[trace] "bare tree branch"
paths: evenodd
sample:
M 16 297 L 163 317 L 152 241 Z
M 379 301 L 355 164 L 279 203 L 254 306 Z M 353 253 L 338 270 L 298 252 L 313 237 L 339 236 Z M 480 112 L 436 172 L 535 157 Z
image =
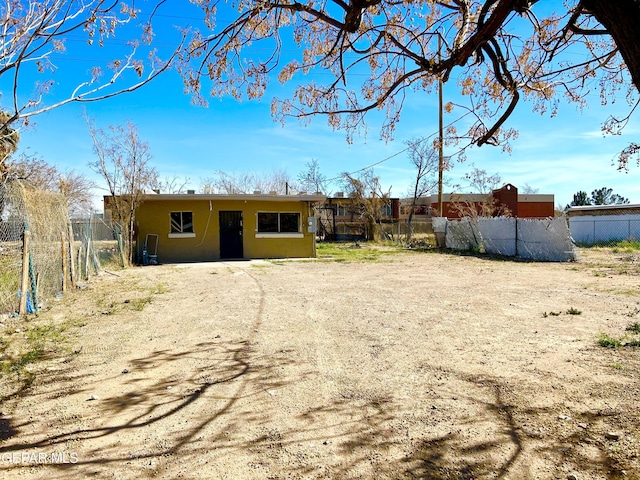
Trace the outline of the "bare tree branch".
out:
M 273 100 L 273 117 L 281 122 L 292 116 L 305 120 L 322 114 L 333 128 L 345 130 L 348 139 L 357 131 L 365 128 L 365 117 L 370 112 L 384 109 L 386 118 L 380 136 L 391 139 L 408 90 L 431 92 L 437 80 L 448 82 L 454 72 L 462 93 L 476 109 L 477 120 L 464 136 L 479 145 L 487 143 L 506 145 L 514 133 L 504 127 L 521 99 L 529 100 L 537 112 L 557 108 L 556 89 L 571 101 L 583 103 L 590 92 L 589 83 L 598 73 L 603 97 L 624 83 L 624 77 L 640 78 L 640 68 L 627 70 L 619 55 L 620 39 L 629 44 L 630 50 L 640 51 L 640 39 L 629 26 L 622 34 L 606 18 L 606 3 L 582 0 L 564 10 L 538 17 L 534 13 L 536 0 L 432 0 L 419 3 L 377 0 L 335 0 L 325 3 L 306 1 L 264 0 L 245 4 L 236 19 L 217 30 L 195 36 L 188 54 L 181 57 L 181 68 L 187 89 L 201 102 L 201 80 L 211 81 L 211 95 L 233 95 L 237 98 L 262 96 L 269 80 L 265 73 L 280 70 L 278 77 L 282 83 L 315 71 L 331 77 L 324 84 L 302 80 L 291 98 Z M 291 31 L 300 56 L 292 61 L 290 51 L 283 52 L 281 35 Z M 262 62 L 251 63 L 253 47 L 260 42 L 272 50 Z M 640 5 L 634 0 L 620 0 L 615 10 L 618 19 L 624 10 L 637 11 L 640 20 Z M 586 54 L 577 62 L 565 55 L 577 49 Z M 438 53 L 437 39 L 442 39 L 443 49 Z

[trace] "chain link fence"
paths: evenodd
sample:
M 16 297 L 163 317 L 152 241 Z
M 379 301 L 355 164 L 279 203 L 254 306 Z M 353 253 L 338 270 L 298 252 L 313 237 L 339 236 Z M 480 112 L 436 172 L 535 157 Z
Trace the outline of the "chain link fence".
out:
M 29 311 L 37 311 L 39 303 L 60 293 L 62 289 L 64 278 L 62 267 L 65 247 L 68 243 L 68 215 L 64 196 L 55 193 L 35 189 L 20 181 L 8 181 L 0 184 L 0 266 L 2 273 L 0 277 L 0 312 L 9 314 L 18 311 L 23 285 L 29 285 L 25 293 Z M 24 240 L 25 232 L 29 232 L 28 256 L 24 255 Z M 28 271 L 29 279 L 23 283 L 23 272 Z
M 419 218 L 413 220 L 410 226 L 405 218 L 394 222 L 380 224 L 383 239 L 397 241 L 406 247 L 415 248 L 430 248 L 436 246 L 435 238 L 431 218 Z
M 121 247 L 116 238 L 116 227 L 111 220 L 106 220 L 100 215 L 93 214 L 88 218 L 71 220 L 71 226 L 79 262 L 78 276 L 82 278 L 88 278 L 92 273 L 96 273 L 103 269 L 112 267 L 117 268 L 122 267 Z
M 0 218 L 0 314 L 16 311 L 18 306 L 21 283 L 22 261 L 22 239 L 24 230 L 24 226 L 23 222 L 17 221 L 12 221 Z M 2 194 L 2 190 L 0 186 L 0 197 Z
M 570 216 L 569 221 L 571 236 L 576 243 L 581 246 L 613 246 L 622 241 L 640 241 L 640 214 L 602 214 L 600 215 L 586 215 Z
M 86 219 L 70 221 L 65 198 L 57 193 L 35 189 L 26 183 L 16 180 L 0 183 L 0 316 L 36 312 L 53 298 L 62 294 L 69 286 L 74 287 L 80 282 L 99 272 L 106 266 L 123 267 L 122 251 L 115 239 L 113 226 L 95 214 Z

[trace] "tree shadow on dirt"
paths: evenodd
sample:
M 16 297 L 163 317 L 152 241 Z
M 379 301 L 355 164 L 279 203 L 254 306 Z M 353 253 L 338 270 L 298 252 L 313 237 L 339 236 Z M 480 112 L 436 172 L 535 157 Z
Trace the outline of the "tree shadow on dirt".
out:
M 538 478 L 545 475 L 554 478 L 573 472 L 579 472 L 579 478 L 583 475 L 613 478 L 635 469 L 628 460 L 615 456 L 616 448 L 606 442 L 602 433 L 587 426 L 595 426 L 602 416 L 602 412 L 591 412 L 586 405 L 583 411 L 575 412 L 576 418 L 558 414 L 566 411 L 566 405 L 558 404 L 543 408 L 527 407 L 526 397 L 527 385 L 510 386 L 502 378 L 486 376 L 475 378 L 466 374 L 453 374 L 469 384 L 469 393 L 480 389 L 488 395 L 484 398 L 467 396 L 465 400 L 474 402 L 481 407 L 480 414 L 475 418 L 452 425 L 452 431 L 445 435 L 420 440 L 410 454 L 389 468 L 397 478 L 427 478 L 436 480 L 494 478 Z M 474 441 L 468 432 L 475 432 L 474 425 L 483 423 L 489 418 L 498 426 L 492 439 Z M 466 431 L 466 439 L 461 438 Z
M 2 419 L 1 425 L 4 439 L 11 439 L 3 447 L 3 452 L 48 451 L 67 447 L 70 442 L 88 442 L 103 437 L 113 437 L 113 443 L 124 434 L 143 435 L 146 430 L 170 419 L 192 414 L 196 404 L 214 403 L 215 407 L 212 413 L 174 435 L 160 452 L 150 451 L 135 458 L 172 454 L 179 451 L 201 432 L 206 426 L 227 414 L 247 392 L 282 388 L 291 380 L 277 377 L 273 372 L 294 360 L 285 358 L 257 358 L 249 341 L 227 342 L 201 342 L 191 351 L 156 351 L 147 356 L 130 361 L 128 371 L 118 372 L 124 393 L 105 397 L 89 397 L 84 400 L 102 421 L 102 425 L 88 428 L 65 429 L 64 423 L 51 418 L 52 431 L 63 429 L 61 433 L 50 434 L 39 432 L 28 435 L 20 434 L 29 424 L 12 425 L 10 418 Z M 57 396 L 76 380 L 71 366 L 65 372 L 41 373 L 39 379 L 41 386 L 51 385 L 52 389 L 41 388 L 45 393 L 30 393 L 30 396 L 44 395 L 48 398 Z M 62 469 L 72 468 L 76 474 L 81 465 L 94 464 L 104 465 L 129 461 L 131 456 L 105 456 L 97 449 L 87 456 L 94 458 L 79 458 L 77 463 L 50 465 Z M 92 385 L 83 387 L 84 396 L 100 386 Z M 201 363 L 189 370 L 185 361 Z M 8 469 L 24 466 L 19 463 Z
M 293 478 L 426 478 L 434 480 L 496 478 L 539 478 L 540 471 L 529 471 L 524 455 L 549 463 L 551 478 L 567 470 L 602 476 L 620 474 L 630 464 L 610 451 L 597 433 L 576 423 L 595 425 L 608 412 L 574 412 L 575 420 L 566 428 L 557 420 L 563 404 L 534 409 L 526 404 L 527 385 L 509 385 L 503 379 L 489 376 L 475 377 L 451 370 L 438 372 L 442 380 L 451 381 L 439 389 L 431 375 L 436 394 L 424 397 L 425 407 L 421 412 L 411 411 L 394 399 L 394 393 L 353 386 L 337 388 L 332 396 L 297 412 L 291 421 L 281 424 L 273 417 L 283 409 L 272 400 L 279 390 L 305 381 L 305 374 L 283 376 L 280 369 L 300 363 L 294 352 L 259 353 L 249 341 L 199 343 L 190 351 L 160 350 L 128 362 L 128 372 L 114 374 L 121 380 L 122 392 L 95 400 L 84 400 L 94 418 L 86 429 L 51 418 L 51 431 L 27 434 L 29 423 L 14 426 L 9 419 L 0 419 L 0 432 L 7 441 L 2 452 L 56 451 L 68 449 L 70 445 L 81 445 L 82 453 L 77 462 L 47 465 L 47 478 L 92 476 L 106 479 L 114 469 L 126 469 L 130 476 L 147 475 L 174 478 L 186 472 L 179 471 L 180 462 L 195 466 L 201 462 L 225 459 L 236 462 L 241 476 L 276 478 L 285 472 Z M 55 388 L 41 393 L 47 396 L 65 391 L 60 379 L 72 384 L 79 380 L 71 367 L 50 374 Z M 148 444 L 149 433 L 161 426 L 167 437 Z M 455 397 L 456 407 L 439 407 L 438 400 Z M 23 462 L 2 466 L 8 472 L 22 468 Z M 266 398 L 257 410 L 251 400 L 259 396 Z M 545 434 L 532 426 L 544 425 Z M 193 368 L 185 370 L 186 359 Z M 428 385 L 430 372 L 424 372 Z
M 466 416 L 434 405 L 431 413 L 416 414 L 404 410 L 393 399 L 393 394 L 386 397 L 349 396 L 335 400 L 326 406 L 311 409 L 299 416 L 299 428 L 308 420 L 309 425 L 294 431 L 279 431 L 276 442 L 273 436 L 258 437 L 252 444 L 236 445 L 236 448 L 253 448 L 262 455 L 261 468 L 276 475 L 278 464 L 286 464 L 294 478 L 420 478 L 439 480 L 495 478 L 554 478 L 574 472 L 584 475 L 612 478 L 634 470 L 638 466 L 617 455 L 614 442 L 603 442 L 601 432 L 593 431 L 602 413 L 592 412 L 586 407 L 573 419 L 557 414 L 566 411 L 565 404 L 554 404 L 545 408 L 527 406 L 526 397 L 527 386 L 513 386 L 501 378 L 486 376 L 476 378 L 464 373 L 449 371 L 462 388 L 442 391 L 449 399 L 453 394 L 462 411 L 470 411 Z M 544 424 L 544 434 L 536 428 Z

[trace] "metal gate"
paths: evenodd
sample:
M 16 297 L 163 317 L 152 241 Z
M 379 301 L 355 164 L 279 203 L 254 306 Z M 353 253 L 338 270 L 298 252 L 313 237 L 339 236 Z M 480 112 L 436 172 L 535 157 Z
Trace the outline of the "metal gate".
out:
M 243 226 L 242 211 L 219 211 L 220 235 L 220 258 L 243 258 Z

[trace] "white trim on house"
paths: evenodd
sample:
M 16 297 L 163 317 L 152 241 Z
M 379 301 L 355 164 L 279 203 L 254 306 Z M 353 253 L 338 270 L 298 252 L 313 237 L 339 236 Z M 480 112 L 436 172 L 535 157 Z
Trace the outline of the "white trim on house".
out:
M 169 233 L 168 236 L 168 238 L 192 238 L 196 237 L 196 234 L 194 233 Z
M 256 233 L 254 238 L 280 238 L 278 239 L 287 238 L 304 238 L 304 234 L 302 233 Z

